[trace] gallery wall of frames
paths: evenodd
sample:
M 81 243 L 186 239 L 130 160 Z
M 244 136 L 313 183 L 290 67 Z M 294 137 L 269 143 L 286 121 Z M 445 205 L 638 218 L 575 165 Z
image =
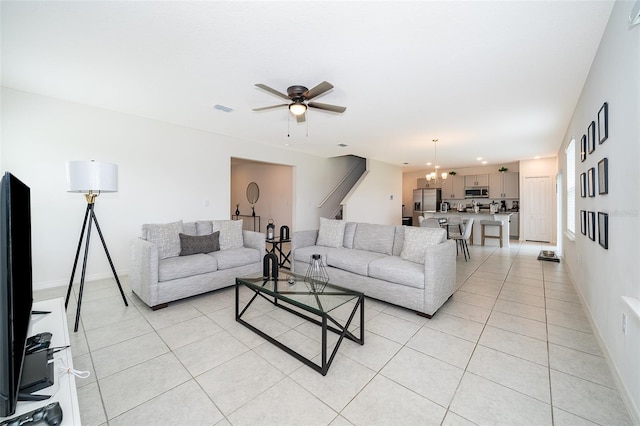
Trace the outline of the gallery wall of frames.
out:
M 608 119 L 609 109 L 608 102 L 604 102 L 597 114 L 597 119 L 592 121 L 587 128 L 587 133 L 581 137 L 580 148 L 581 172 L 579 176 L 581 198 L 587 199 L 586 206 L 590 204 L 588 200 L 596 197 L 608 195 L 608 157 L 597 158 L 597 146 L 606 142 L 608 138 Z M 609 216 L 607 212 L 587 210 L 580 210 L 580 219 L 581 233 L 593 241 L 597 240 L 604 249 L 608 249 L 608 220 Z M 597 166 L 594 161 L 586 162 L 591 157 L 598 159 Z

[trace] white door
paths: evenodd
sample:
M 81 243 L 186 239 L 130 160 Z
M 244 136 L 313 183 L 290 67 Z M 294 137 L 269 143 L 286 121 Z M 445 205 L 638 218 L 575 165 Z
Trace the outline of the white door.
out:
M 524 240 L 547 242 L 551 242 L 552 212 L 552 189 L 550 177 L 527 177 L 524 182 L 525 186 L 525 193 L 524 208 L 520 210 L 525 215 L 519 219 L 524 220 Z

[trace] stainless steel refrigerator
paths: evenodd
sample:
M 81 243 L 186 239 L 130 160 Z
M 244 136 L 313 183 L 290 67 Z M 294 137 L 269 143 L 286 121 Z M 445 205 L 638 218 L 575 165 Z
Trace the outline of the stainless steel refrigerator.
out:
M 413 192 L 413 225 L 418 227 L 419 223 L 418 217 L 424 213 L 428 213 L 430 214 L 439 211 L 441 200 L 441 189 L 415 189 Z

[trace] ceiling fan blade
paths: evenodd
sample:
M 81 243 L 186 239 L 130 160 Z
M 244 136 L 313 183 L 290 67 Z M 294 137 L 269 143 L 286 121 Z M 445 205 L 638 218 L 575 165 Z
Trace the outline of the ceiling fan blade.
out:
M 326 81 L 323 81 L 323 82 L 314 87 L 303 94 L 305 100 L 309 100 L 330 90 L 334 87 L 332 84 Z
M 255 86 L 260 88 L 273 94 L 277 96 L 285 99 L 288 100 L 290 99 L 289 96 L 274 89 L 264 84 L 258 83 L 259 84 L 255 84 Z
M 346 107 L 338 106 L 334 105 L 315 102 L 308 103 L 308 107 L 339 113 L 343 113 L 346 109 Z
M 296 119 L 298 123 L 302 123 L 305 122 L 306 118 L 306 111 L 305 113 L 300 115 L 296 116 Z
M 261 111 L 278 108 L 285 106 L 288 106 L 288 104 L 280 104 L 278 105 L 274 105 L 265 107 L 257 108 L 252 109 L 252 111 Z

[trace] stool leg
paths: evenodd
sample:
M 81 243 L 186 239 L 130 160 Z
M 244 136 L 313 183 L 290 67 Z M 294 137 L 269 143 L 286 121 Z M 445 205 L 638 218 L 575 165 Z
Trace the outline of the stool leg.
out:
M 499 226 L 499 234 L 500 248 L 504 247 L 503 246 L 503 230 L 502 226 Z
M 481 226 L 481 246 L 484 246 L 485 244 L 485 226 L 483 223 Z

